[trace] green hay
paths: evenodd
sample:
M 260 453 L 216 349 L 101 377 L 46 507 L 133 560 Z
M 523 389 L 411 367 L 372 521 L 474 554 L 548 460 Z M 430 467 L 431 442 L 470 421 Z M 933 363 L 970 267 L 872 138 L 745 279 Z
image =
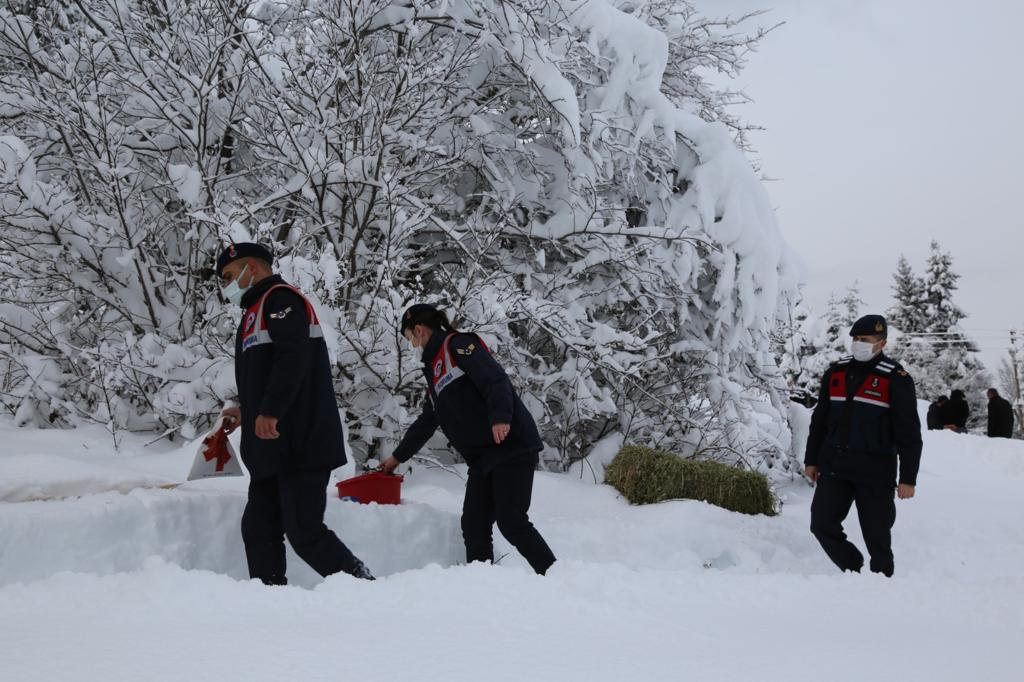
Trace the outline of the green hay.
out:
M 775 498 L 766 477 L 760 473 L 742 470 L 716 462 L 685 460 L 671 453 L 634 445 L 625 445 L 605 470 L 605 483 L 611 485 L 633 504 L 646 504 L 679 499 L 702 500 L 729 510 L 747 514 L 775 515 Z

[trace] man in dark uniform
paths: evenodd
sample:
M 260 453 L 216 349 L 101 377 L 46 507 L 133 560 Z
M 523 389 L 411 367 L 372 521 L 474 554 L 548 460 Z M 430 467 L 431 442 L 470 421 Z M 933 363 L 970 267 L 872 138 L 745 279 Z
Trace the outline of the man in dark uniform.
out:
M 811 507 L 811 530 L 833 562 L 843 570 L 859 572 L 864 564 L 863 554 L 846 538 L 842 524 L 854 502 L 870 558 L 870 570 L 890 576 L 894 573 L 894 561 L 891 546 L 891 529 L 895 521 L 894 486 L 901 501 L 914 496 L 922 446 L 921 429 L 913 380 L 900 365 L 882 354 L 887 336 L 887 325 L 883 316 L 869 315 L 858 320 L 851 329 L 853 355 L 835 362 L 824 374 L 817 406 L 813 413 L 805 459 L 805 474 L 817 485 Z
M 1010 402 L 1001 396 L 995 388 L 990 388 L 987 393 L 988 401 L 988 437 L 1011 438 L 1014 424 L 1014 418 L 1013 409 Z
M 218 257 L 217 270 L 226 297 L 244 310 L 235 343 L 235 372 L 240 406 L 225 408 L 222 413 L 233 425 L 229 428 L 242 427 L 241 457 L 250 473 L 248 501 L 240 523 L 250 576 L 270 585 L 286 584 L 285 536 L 297 554 L 323 577 L 342 571 L 360 578 L 373 579 L 369 571 L 323 522 L 330 471 L 346 462 L 341 423 L 334 390 L 328 354 L 316 313 L 306 298 L 272 271 L 272 253 L 256 243 L 241 243 L 228 246 Z

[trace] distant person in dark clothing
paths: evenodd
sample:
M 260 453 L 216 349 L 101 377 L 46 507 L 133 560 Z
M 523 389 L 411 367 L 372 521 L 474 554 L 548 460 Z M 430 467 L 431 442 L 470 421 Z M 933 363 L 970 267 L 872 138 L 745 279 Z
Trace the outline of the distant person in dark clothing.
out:
M 943 420 L 945 429 L 952 430 L 962 434 L 968 432 L 966 427 L 970 414 L 970 409 L 962 390 L 952 390 L 950 398 L 943 412 L 944 417 Z
M 991 388 L 987 391 L 988 401 L 988 429 L 987 433 L 989 437 L 1008 438 L 1012 437 L 1014 422 L 1013 410 L 1010 402 L 999 395 L 997 389 Z
M 927 415 L 927 426 L 928 430 L 941 430 L 945 427 L 944 418 L 944 412 L 948 404 L 949 398 L 946 396 L 940 396 L 930 404 Z

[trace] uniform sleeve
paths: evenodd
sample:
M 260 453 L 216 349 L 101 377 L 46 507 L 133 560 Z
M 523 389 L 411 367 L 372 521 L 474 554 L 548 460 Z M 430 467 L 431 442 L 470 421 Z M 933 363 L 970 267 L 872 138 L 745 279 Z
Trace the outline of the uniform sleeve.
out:
M 918 472 L 923 444 L 917 407 L 916 390 L 912 378 L 905 374 L 895 376 L 894 389 L 891 404 L 894 437 L 899 459 L 899 484 L 915 485 Z
M 810 429 L 805 452 L 804 466 L 818 466 L 818 456 L 826 434 L 828 413 L 830 407 L 829 384 L 832 370 L 830 368 L 822 377 L 817 403 L 812 414 Z
M 293 292 L 284 290 L 270 294 L 265 304 L 264 313 L 268 331 L 273 342 L 273 360 L 268 383 L 260 404 L 259 415 L 280 418 L 288 412 L 309 372 L 311 354 L 309 340 L 309 320 L 304 301 Z
M 452 339 L 450 346 L 456 365 L 463 370 L 472 382 L 485 397 L 490 424 L 511 423 L 513 414 L 514 392 L 511 382 L 504 370 L 486 349 L 474 334 L 459 334 Z
M 989 401 L 988 406 L 988 415 L 987 436 L 993 437 L 996 432 L 1000 418 L 997 413 L 996 406 L 993 401 Z
M 424 400 L 423 411 L 406 432 L 401 441 L 392 454 L 399 462 L 405 462 L 412 458 L 426 443 L 435 432 L 438 425 L 429 395 Z

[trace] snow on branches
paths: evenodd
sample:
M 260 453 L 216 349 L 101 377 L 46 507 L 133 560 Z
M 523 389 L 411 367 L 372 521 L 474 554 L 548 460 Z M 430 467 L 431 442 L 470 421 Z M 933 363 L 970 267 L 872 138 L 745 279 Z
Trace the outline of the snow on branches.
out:
M 960 275 L 953 271 L 952 254 L 942 251 L 939 243 L 932 241 L 923 277 L 915 275 L 908 261 L 901 255 L 894 278 L 893 290 L 895 301 L 889 312 L 891 325 L 900 332 L 892 354 L 903 363 L 915 379 L 919 398 L 931 400 L 957 389 L 963 390 L 972 408 L 969 426 L 973 428 L 981 425 L 986 411 L 986 390 L 992 386 L 993 379 L 978 357 L 977 347 L 968 337 L 960 325 L 967 316 L 953 301 Z
M 733 74 L 762 32 L 744 33 L 732 22 L 703 19 L 686 2 L 582 0 L 323 0 L 299 4 L 279 2 L 94 0 L 37 8 L 31 17 L 0 10 L 0 54 L 8 65 L 0 77 L 0 131 L 10 150 L 0 154 L 0 200 L 9 219 L 0 233 L 0 298 L 24 313 L 21 326 L 4 326 L 0 349 L 11 367 L 45 357 L 60 378 L 46 402 L 23 381 L 2 389 L 13 410 L 32 402 L 48 420 L 105 419 L 127 428 L 199 426 L 230 392 L 233 317 L 204 273 L 225 240 L 256 239 L 274 243 L 282 274 L 314 297 L 335 363 L 337 391 L 359 456 L 387 455 L 421 398 L 418 358 L 401 353 L 397 317 L 412 300 L 431 300 L 450 310 L 460 326 L 481 332 L 505 362 L 544 432 L 548 463 L 563 467 L 610 433 L 695 455 L 770 466 L 786 463 L 789 440 L 768 339 L 783 296 L 795 292 L 795 269 L 760 181 L 742 152 L 744 127 L 726 110 L 738 95 L 718 90 L 700 76 L 705 68 Z

